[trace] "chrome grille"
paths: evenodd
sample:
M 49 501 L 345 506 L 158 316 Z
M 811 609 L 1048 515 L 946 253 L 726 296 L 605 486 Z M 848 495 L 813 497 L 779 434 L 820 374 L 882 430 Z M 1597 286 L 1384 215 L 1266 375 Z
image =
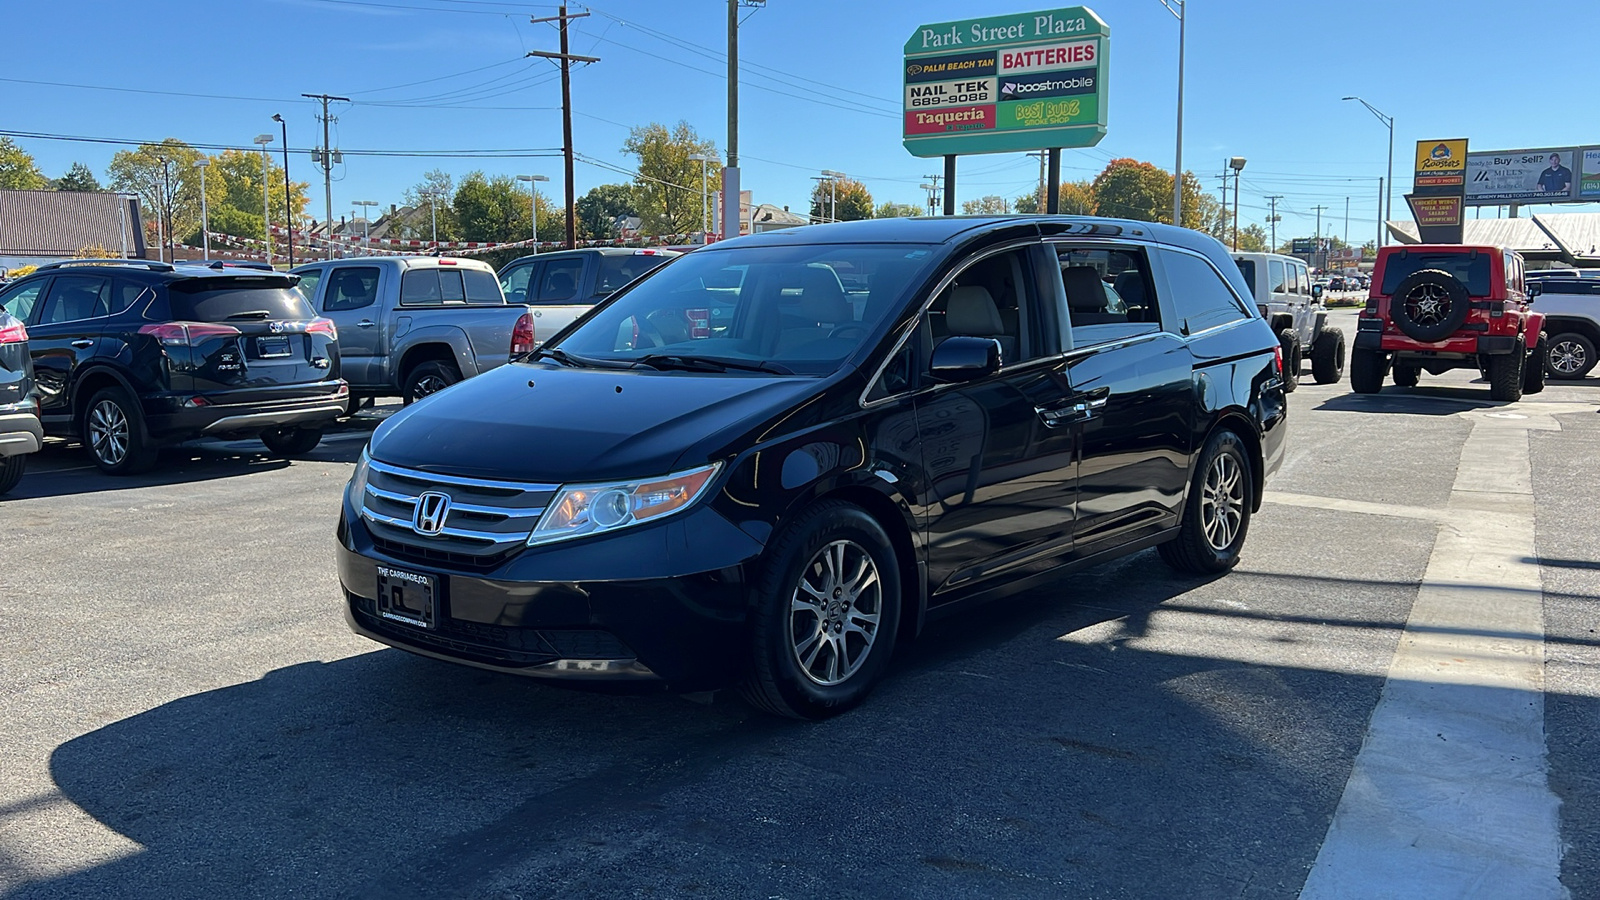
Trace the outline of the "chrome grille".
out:
M 432 551 L 481 557 L 504 553 L 524 543 L 557 490 L 557 485 L 489 480 L 435 474 L 371 461 L 361 514 L 376 538 Z M 426 535 L 413 529 L 417 500 L 425 491 L 449 495 L 451 505 L 439 533 Z

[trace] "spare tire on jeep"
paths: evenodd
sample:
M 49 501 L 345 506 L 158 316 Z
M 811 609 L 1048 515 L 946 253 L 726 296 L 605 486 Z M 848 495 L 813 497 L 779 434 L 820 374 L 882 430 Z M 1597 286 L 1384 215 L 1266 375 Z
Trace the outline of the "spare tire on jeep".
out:
M 1399 283 L 1390 300 L 1390 318 L 1405 335 L 1419 342 L 1431 343 L 1443 340 L 1461 327 L 1468 315 L 1470 304 L 1468 289 L 1451 274 L 1439 269 L 1422 269 L 1408 276 Z

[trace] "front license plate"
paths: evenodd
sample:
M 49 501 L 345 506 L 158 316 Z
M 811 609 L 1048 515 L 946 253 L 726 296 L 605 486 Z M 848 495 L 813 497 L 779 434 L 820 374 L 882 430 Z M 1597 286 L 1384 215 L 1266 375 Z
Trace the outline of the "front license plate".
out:
M 434 628 L 436 619 L 437 577 L 377 565 L 377 611 L 382 618 L 421 628 Z
M 257 348 L 259 357 L 263 359 L 281 358 L 291 356 L 289 337 L 257 337 Z

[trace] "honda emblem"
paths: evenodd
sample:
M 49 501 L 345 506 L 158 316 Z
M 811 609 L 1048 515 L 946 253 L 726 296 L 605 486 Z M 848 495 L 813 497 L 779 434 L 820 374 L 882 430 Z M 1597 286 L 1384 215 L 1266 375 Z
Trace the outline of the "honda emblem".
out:
M 434 491 L 429 491 L 421 494 L 417 499 L 414 511 L 412 526 L 416 533 L 427 536 L 435 536 L 442 533 L 450 510 L 451 498 L 446 494 Z

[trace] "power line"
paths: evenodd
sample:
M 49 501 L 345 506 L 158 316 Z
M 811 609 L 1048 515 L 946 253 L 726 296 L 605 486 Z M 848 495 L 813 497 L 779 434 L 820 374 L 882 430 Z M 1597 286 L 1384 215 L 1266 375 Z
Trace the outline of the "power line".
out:
M 342 154 L 348 156 L 410 158 L 539 158 L 560 155 L 560 148 L 527 148 L 523 149 L 462 150 L 341 150 Z M 0 136 L 38 140 L 134 146 L 160 146 L 164 141 L 57 134 L 8 130 L 0 130 Z M 243 145 L 189 142 L 181 142 L 188 148 L 200 150 L 237 150 L 255 153 L 258 148 Z M 291 148 L 294 153 L 311 152 L 312 148 Z

